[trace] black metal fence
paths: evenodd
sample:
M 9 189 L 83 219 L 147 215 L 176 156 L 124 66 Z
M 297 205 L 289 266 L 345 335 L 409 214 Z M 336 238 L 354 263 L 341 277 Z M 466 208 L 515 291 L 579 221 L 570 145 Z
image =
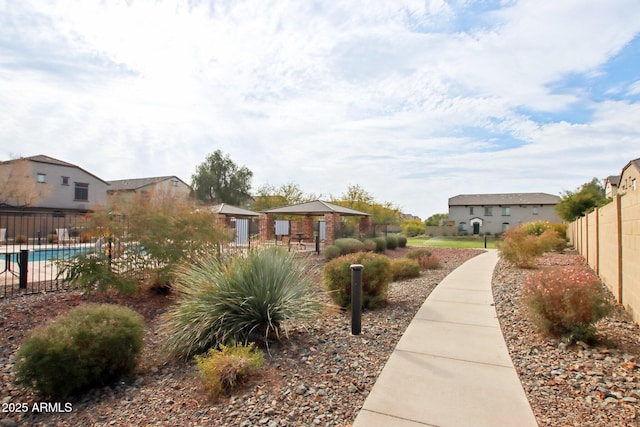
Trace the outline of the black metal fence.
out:
M 15 295 L 54 291 L 66 288 L 65 284 L 58 278 L 56 260 L 95 250 L 97 241 L 88 232 L 88 219 L 84 215 L 69 213 L 46 213 L 0 210 L 0 299 Z

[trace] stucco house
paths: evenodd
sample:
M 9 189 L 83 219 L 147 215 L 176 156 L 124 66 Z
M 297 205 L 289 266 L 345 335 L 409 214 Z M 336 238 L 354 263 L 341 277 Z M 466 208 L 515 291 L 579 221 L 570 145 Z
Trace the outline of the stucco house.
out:
M 632 191 L 638 191 L 638 183 L 640 183 L 640 158 L 632 160 L 623 168 L 620 176 L 620 180 L 618 189 L 618 193 L 623 194 Z
M 23 210 L 64 213 L 69 212 L 80 213 L 87 212 L 97 205 L 104 205 L 106 201 L 106 194 L 109 183 L 76 165 L 44 155 L 38 155 L 0 162 L 0 176 L 2 180 L 0 192 L 0 202 L 4 208 L 19 208 Z
M 605 197 L 610 198 L 615 197 L 617 193 L 620 181 L 620 176 L 616 175 L 606 177 L 604 181 Z
M 116 197 L 130 199 L 136 195 L 143 194 L 151 195 L 152 194 L 175 198 L 185 198 L 189 196 L 191 190 L 190 186 L 176 176 L 163 176 L 159 177 L 138 178 L 109 181 L 110 186 L 107 190 L 107 195 L 108 199 Z
M 561 197 L 545 193 L 509 193 L 507 194 L 474 194 L 458 195 L 450 198 L 448 220 L 456 223 L 458 232 L 471 234 L 500 233 L 511 227 L 516 227 L 526 222 L 537 221 L 562 222 L 556 212 L 555 207 L 561 199 Z

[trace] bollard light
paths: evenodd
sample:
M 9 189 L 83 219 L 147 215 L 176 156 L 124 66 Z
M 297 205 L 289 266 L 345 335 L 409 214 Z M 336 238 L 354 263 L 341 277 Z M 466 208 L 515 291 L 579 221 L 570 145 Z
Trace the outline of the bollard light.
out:
M 351 330 L 353 335 L 359 335 L 361 332 L 362 300 L 362 273 L 363 265 L 359 264 L 354 264 L 350 266 L 352 272 L 351 289 L 352 320 Z

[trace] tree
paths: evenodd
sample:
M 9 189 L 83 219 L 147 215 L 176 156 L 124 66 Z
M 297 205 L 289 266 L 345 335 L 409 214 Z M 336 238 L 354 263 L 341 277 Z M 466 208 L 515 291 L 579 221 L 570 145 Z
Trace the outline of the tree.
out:
M 441 220 L 448 218 L 448 214 L 444 213 L 437 213 L 439 214 L 434 214 L 429 217 L 425 220 L 425 225 L 428 226 L 439 226 Z
M 208 155 L 205 161 L 197 167 L 196 172 L 192 177 L 192 188 L 196 199 L 206 203 L 226 203 L 234 205 L 242 205 L 251 199 L 250 193 L 252 173 L 249 169 L 244 166 L 240 168 L 232 161 L 228 155 L 225 156 L 219 149 L 213 153 Z
M 583 184 L 574 191 L 565 191 L 560 202 L 555 206 L 556 211 L 561 218 L 570 222 L 592 210 L 593 209 L 606 203 L 606 198 L 605 191 L 599 180 L 595 177 L 589 182 Z
M 255 211 L 261 211 L 279 207 L 302 203 L 316 200 L 320 197 L 313 194 L 305 194 L 300 188 L 298 184 L 288 183 L 276 188 L 275 186 L 267 184 L 263 185 L 258 189 L 251 207 Z
M 405 219 L 401 221 L 401 225 L 403 234 L 409 237 L 414 237 L 421 234 L 424 234 L 426 230 L 426 224 L 419 219 L 415 218 L 408 218 L 410 219 Z
M 390 202 L 378 203 L 372 195 L 364 189 L 358 185 L 350 185 L 345 193 L 338 198 L 332 198 L 331 202 L 339 205 L 367 213 L 371 214 L 372 218 L 374 224 L 399 224 L 400 220 L 400 210 Z
M 16 207 L 26 207 L 34 205 L 42 198 L 49 194 L 51 189 L 48 183 L 38 183 L 35 179 L 32 166 L 30 161 L 24 158 L 19 158 L 0 164 L 0 204 L 4 204 Z

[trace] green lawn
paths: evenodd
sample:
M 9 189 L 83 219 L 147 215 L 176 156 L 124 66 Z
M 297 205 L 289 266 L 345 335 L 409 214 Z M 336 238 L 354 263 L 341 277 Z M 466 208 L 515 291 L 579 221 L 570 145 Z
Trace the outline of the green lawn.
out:
M 424 246 L 437 247 L 460 248 L 484 248 L 484 237 L 437 237 L 433 238 L 423 237 L 416 237 L 412 238 L 407 238 L 407 246 Z M 487 237 L 487 248 L 494 249 L 496 248 L 495 241 L 493 237 Z

